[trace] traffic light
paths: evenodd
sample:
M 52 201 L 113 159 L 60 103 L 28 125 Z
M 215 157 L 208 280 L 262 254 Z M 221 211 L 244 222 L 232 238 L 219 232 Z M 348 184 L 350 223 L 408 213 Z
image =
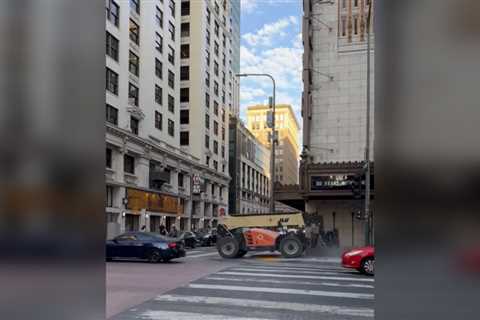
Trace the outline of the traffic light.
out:
M 357 174 L 357 175 L 354 176 L 351 183 L 351 190 L 355 199 L 360 199 L 362 195 L 362 176 Z

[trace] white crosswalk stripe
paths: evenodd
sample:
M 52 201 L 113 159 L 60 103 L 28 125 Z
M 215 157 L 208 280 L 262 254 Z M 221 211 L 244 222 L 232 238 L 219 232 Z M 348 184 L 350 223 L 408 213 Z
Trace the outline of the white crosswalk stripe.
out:
M 243 272 L 239 272 L 223 271 L 216 274 L 227 275 L 246 276 L 267 277 L 286 278 L 309 279 L 333 280 L 344 281 L 372 282 L 375 280 L 371 278 L 361 278 L 349 277 L 327 276 L 301 275 L 291 274 L 286 275 L 284 274 L 267 273 L 263 273 L 255 272 L 257 273 Z
M 305 290 L 297 289 L 281 288 L 259 287 L 250 287 L 227 285 L 220 285 L 198 284 L 190 284 L 186 286 L 190 288 L 205 289 L 211 289 L 233 291 L 243 291 L 252 292 L 273 293 L 292 294 L 303 295 L 318 296 L 337 297 L 345 298 L 362 299 L 373 299 L 375 295 L 371 294 L 360 293 L 340 292 L 325 291 L 313 290 Z
M 339 272 L 319 271 L 307 271 L 301 270 L 303 271 L 297 271 L 293 272 L 292 270 L 288 270 L 277 268 L 233 268 L 232 271 L 237 271 L 258 272 L 256 271 L 265 272 L 278 272 L 285 273 L 306 274 L 312 274 L 321 275 L 319 274 L 328 275 L 337 275 L 338 273 Z
M 145 312 L 141 314 L 141 319 L 162 320 L 269 320 L 265 318 L 238 317 L 226 315 L 205 314 L 185 312 L 167 311 L 155 311 L 151 310 Z
M 302 312 L 306 311 L 340 315 L 368 317 L 373 317 L 374 314 L 373 309 L 367 308 L 358 308 L 342 307 L 327 305 L 321 305 L 301 303 L 267 301 L 263 300 L 241 299 L 217 297 L 199 296 L 164 295 L 156 298 L 157 301 L 180 302 L 187 303 L 234 306 L 240 307 L 273 309 L 295 311 Z
M 246 282 L 261 283 L 284 284 L 308 285 L 313 286 L 322 286 L 343 287 L 362 288 L 373 289 L 374 287 L 373 285 L 357 284 L 346 284 L 330 282 L 322 282 L 300 281 L 296 280 L 296 281 L 283 280 L 263 279 L 258 279 L 236 278 L 231 278 L 210 276 L 203 279 L 208 280 L 218 281 L 233 282 Z

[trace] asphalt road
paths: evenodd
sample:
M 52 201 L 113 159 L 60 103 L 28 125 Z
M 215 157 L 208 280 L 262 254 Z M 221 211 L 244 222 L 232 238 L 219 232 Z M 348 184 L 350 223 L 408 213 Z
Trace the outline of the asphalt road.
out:
M 275 255 L 267 254 L 247 255 L 244 259 L 227 260 L 221 259 L 214 248 L 200 248 L 188 253 L 186 257 L 175 263 L 159 264 L 114 262 L 107 265 L 107 315 L 113 320 L 149 319 L 154 320 L 194 320 L 219 320 L 306 319 L 372 319 L 374 315 L 374 279 L 340 268 L 336 259 L 311 258 L 307 257 L 296 259 L 282 259 Z

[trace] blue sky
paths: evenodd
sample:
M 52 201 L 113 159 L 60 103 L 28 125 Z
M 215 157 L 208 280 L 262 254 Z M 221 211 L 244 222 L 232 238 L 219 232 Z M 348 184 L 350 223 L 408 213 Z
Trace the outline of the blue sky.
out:
M 241 16 L 241 73 L 269 73 L 273 75 L 276 81 L 277 88 L 276 93 L 276 104 L 284 103 L 291 104 L 295 111 L 298 121 L 302 123 L 300 112 L 302 88 L 301 74 L 302 70 L 302 58 L 303 48 L 301 38 L 302 0 L 241 0 L 242 9 Z M 246 106 L 254 104 L 266 103 L 272 91 L 271 80 L 266 78 L 249 78 L 241 79 L 241 117 L 245 115 Z

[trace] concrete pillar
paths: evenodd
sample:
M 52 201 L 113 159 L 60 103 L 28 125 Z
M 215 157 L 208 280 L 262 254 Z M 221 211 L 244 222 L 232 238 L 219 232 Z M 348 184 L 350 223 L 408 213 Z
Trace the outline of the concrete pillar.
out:
M 138 184 L 143 187 L 149 187 L 149 159 L 147 159 L 143 157 L 139 157 L 136 164 L 135 169 L 136 176 L 138 177 Z

